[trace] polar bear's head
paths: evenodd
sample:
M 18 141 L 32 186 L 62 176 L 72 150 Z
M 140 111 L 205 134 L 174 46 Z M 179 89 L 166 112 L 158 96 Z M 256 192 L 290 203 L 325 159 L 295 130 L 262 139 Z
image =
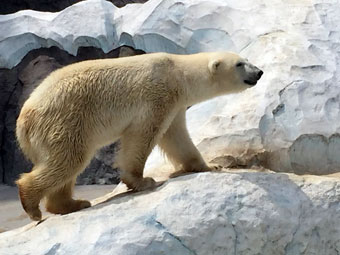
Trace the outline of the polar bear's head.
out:
M 241 91 L 257 84 L 257 82 L 261 77 L 263 75 L 263 71 L 249 62 L 247 59 L 242 58 L 236 54 L 227 52 L 220 52 L 212 55 L 209 61 L 209 69 L 212 77 L 219 87 L 224 93 Z

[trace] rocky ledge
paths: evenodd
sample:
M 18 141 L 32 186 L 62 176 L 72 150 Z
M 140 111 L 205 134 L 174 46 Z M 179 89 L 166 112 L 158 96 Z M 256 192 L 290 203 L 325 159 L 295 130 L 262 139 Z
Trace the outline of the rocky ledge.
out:
M 203 173 L 184 176 L 172 179 L 154 191 L 120 194 L 110 200 L 83 211 L 63 216 L 52 216 L 38 225 L 32 224 L 22 228 L 0 234 L 0 254 L 118 254 L 122 255 L 195 254 L 199 255 L 236 254 L 240 255 L 261 254 L 320 254 L 335 255 L 340 253 L 340 180 L 333 177 L 298 176 L 291 174 L 284 174 L 261 172 L 239 171 L 240 172 Z M 119 185 L 115 194 L 121 192 Z

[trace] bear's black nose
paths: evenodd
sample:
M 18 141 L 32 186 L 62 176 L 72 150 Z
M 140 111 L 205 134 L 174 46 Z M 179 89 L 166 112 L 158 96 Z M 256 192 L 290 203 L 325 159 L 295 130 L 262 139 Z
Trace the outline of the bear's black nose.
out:
M 257 75 L 257 79 L 259 80 L 263 74 L 263 72 L 264 71 L 260 70 Z

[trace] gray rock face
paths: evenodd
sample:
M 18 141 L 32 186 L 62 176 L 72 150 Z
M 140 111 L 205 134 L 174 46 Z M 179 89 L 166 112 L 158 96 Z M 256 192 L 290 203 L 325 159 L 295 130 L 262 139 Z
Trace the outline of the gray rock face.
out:
M 240 172 L 236 173 L 205 173 L 183 176 L 169 181 L 155 191 L 119 196 L 111 201 L 74 214 L 52 217 L 37 226 L 33 225 L 0 234 L 0 254 L 118 254 L 123 255 L 178 254 L 215 255 L 222 254 L 253 255 L 257 254 L 270 255 L 320 254 L 335 255 L 340 252 L 340 185 L 338 180 L 328 177 L 298 177 L 293 175 L 250 172 Z
M 115 156 L 117 149 L 117 144 L 112 144 L 103 148 L 98 151 L 88 167 L 78 176 L 77 180 L 77 184 L 115 184 L 120 182 L 120 176 L 117 168 L 114 168 L 114 162 Z
M 16 147 L 15 132 L 14 133 L 15 128 L 16 118 L 18 115 L 18 110 L 17 105 L 22 89 L 22 85 L 18 79 L 16 78 L 17 74 L 17 70 L 11 70 L 9 71 L 1 69 L 0 72 L 0 78 L 1 82 L 0 91 L 0 155 L 0 182 L 7 182 L 12 179 L 15 174 L 13 171 L 7 171 L 7 169 L 13 169 L 16 161 L 16 156 L 14 153 Z

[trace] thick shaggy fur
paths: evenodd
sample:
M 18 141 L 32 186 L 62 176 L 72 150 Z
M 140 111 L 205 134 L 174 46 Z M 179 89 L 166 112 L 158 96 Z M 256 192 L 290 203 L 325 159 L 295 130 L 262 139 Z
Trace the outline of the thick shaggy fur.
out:
M 76 177 L 86 166 L 99 148 L 120 139 L 121 147 L 118 158 L 118 165 L 123 171 L 121 180 L 134 190 L 142 190 L 153 187 L 155 182 L 150 178 L 143 178 L 143 170 L 146 159 L 154 146 L 158 143 L 175 165 L 181 167 L 183 171 L 205 171 L 210 169 L 190 139 L 185 123 L 185 110 L 189 106 L 219 95 L 241 91 L 249 87 L 243 80 L 242 73 L 236 71 L 236 63 L 242 60 L 238 55 L 224 52 L 187 55 L 175 55 L 160 53 L 116 59 L 86 61 L 67 66 L 52 73 L 41 83 L 24 104 L 17 122 L 17 138 L 24 154 L 35 164 L 32 171 L 21 176 L 17 183 L 22 204 L 25 210 L 33 220 L 41 220 L 39 204 L 43 197 L 47 198 L 46 206 L 48 211 L 62 214 L 72 212 L 91 206 L 88 201 L 72 200 L 72 190 Z

